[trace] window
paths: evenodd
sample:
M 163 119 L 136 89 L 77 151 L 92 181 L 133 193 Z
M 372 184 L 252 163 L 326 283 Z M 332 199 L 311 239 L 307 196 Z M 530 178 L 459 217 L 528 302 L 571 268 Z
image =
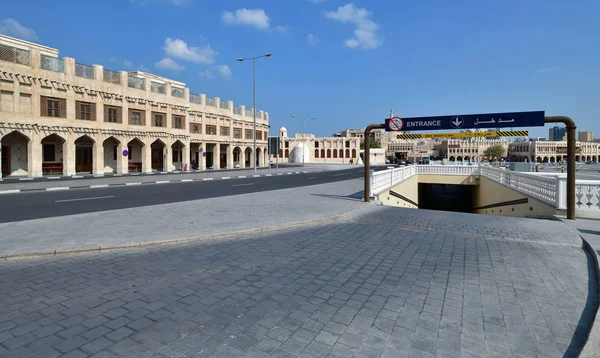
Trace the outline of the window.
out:
M 229 128 L 227 127 L 220 127 L 221 135 L 222 136 L 229 136 Z
M 59 99 L 47 99 L 47 111 L 46 115 L 50 117 L 60 117 L 59 103 Z
M 315 148 L 319 148 L 319 142 L 315 141 L 314 146 Z M 318 158 L 318 155 L 317 156 Z
M 172 127 L 174 128 L 183 129 L 185 128 L 184 121 L 184 117 L 179 115 L 173 115 L 173 120 Z
M 135 125 L 144 125 L 144 121 L 142 120 L 144 112 L 139 110 L 133 110 L 131 109 L 129 110 L 130 114 L 130 124 Z
M 159 127 L 163 127 L 164 125 L 164 115 L 161 113 L 153 113 L 153 126 Z
M 206 134 L 211 135 L 216 135 L 216 126 L 212 125 L 207 125 L 206 128 Z
M 76 101 L 76 118 L 82 120 L 95 120 L 95 104 L 86 102 Z
M 252 139 L 253 137 L 252 133 L 254 132 L 250 129 L 246 129 L 245 132 L 245 139 Z
M 285 148 L 289 148 L 289 143 L 287 140 L 285 143 Z
M 350 141 L 346 141 L 346 148 L 350 148 Z
M 51 162 L 55 161 L 55 144 L 44 144 L 43 147 L 43 161 L 46 162 Z
M 257 140 L 262 140 L 262 131 L 256 131 L 257 136 Z
M 242 129 L 240 128 L 234 128 L 233 131 L 233 137 L 236 139 L 241 139 L 242 137 Z
M 118 119 L 118 109 L 115 107 L 109 107 L 108 110 L 108 122 L 115 123 L 119 122 Z
M 198 124 L 191 124 L 190 129 L 190 133 L 194 133 L 198 134 L 201 133 L 201 129 L 200 131 L 201 126 Z

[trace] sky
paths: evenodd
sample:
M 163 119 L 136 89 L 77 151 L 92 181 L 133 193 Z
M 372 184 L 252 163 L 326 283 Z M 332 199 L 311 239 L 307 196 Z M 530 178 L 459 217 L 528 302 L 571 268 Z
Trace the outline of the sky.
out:
M 559 1 L 555 0 L 452 1 L 436 0 L 409 1 L 287 0 L 231 0 L 219 1 L 197 0 L 67 0 L 56 2 L 30 0 L 3 2 L 0 17 L 0 33 L 59 49 L 59 56 L 73 57 L 80 63 L 103 65 L 112 70 L 140 70 L 186 83 L 192 93 L 204 93 L 251 107 L 253 99 L 252 62 L 237 62 L 236 58 L 272 53 L 271 57 L 257 59 L 257 107 L 270 113 L 271 136 L 283 125 L 292 134 L 305 131 L 326 137 L 347 128 L 362 128 L 373 123 L 382 123 L 392 109 L 395 116 L 406 117 L 543 110 L 549 115 L 567 115 L 575 120 L 579 130 L 592 130 L 600 138 L 600 26 L 600 0 Z M 548 137 L 548 126 L 529 128 L 531 137 Z

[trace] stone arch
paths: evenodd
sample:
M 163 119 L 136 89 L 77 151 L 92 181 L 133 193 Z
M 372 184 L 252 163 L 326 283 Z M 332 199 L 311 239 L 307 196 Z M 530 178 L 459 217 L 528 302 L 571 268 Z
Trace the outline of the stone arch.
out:
M 7 134 L 0 138 L 1 152 L 1 173 L 0 177 L 11 175 L 14 176 L 32 176 L 33 172 L 32 161 L 30 160 L 32 148 L 32 142 L 30 138 L 22 132 L 16 130 Z
M 594 155 L 593 157 L 592 155 L 592 162 L 596 163 L 598 161 L 598 157 Z
M 345 157 L 347 158 L 351 158 L 350 153 L 350 149 L 346 149 L 345 152 Z
M 242 150 L 239 146 L 235 146 L 233 150 L 233 160 L 234 168 L 239 168 L 241 167 L 243 162 L 242 159 Z
M 133 137 L 127 144 L 127 149 L 128 153 L 127 157 L 128 163 L 128 171 L 133 172 L 142 172 L 142 170 L 147 168 L 143 167 L 145 162 L 146 152 L 144 149 L 145 145 L 143 141 L 136 137 Z
M 352 158 L 356 158 L 356 149 L 352 149 Z
M 337 149 L 333 149 L 333 158 L 337 158 L 338 156 L 337 152 L 338 153 Z
M 315 149 L 314 152 L 314 156 L 315 158 L 319 158 L 319 149 Z
M 542 158 L 538 156 L 536 159 L 537 164 L 538 163 L 542 163 Z
M 545 156 L 542 161 L 544 163 L 548 163 L 549 162 L 549 158 L 546 156 Z
M 575 156 L 575 161 L 578 162 L 582 161 L 581 160 L 581 157 L 578 155 Z
M 249 167 L 248 168 L 253 166 L 252 157 L 252 149 L 251 147 L 247 147 L 244 152 L 245 167 Z M 286 152 L 287 154 L 287 149 Z
M 344 151 L 343 149 L 339 149 L 338 152 L 339 152 L 339 156 L 340 158 L 344 158 Z
M 455 161 L 455 157 L 454 156 L 450 156 L 449 159 L 450 162 L 454 162 Z
M 94 139 L 87 135 L 82 135 L 74 141 L 75 149 L 75 173 L 93 173 L 94 161 L 100 158 L 95 158 L 94 147 L 97 145 Z
M 470 157 L 469 156 L 465 156 L 464 161 L 469 162 L 470 162 Z
M 550 163 L 555 163 L 555 158 L 556 157 L 552 156 L 550 158 Z
M 287 149 L 285 149 L 284 156 L 285 158 L 289 158 L 289 150 Z
M 325 158 L 325 149 L 321 149 L 321 150 L 320 154 L 321 158 Z
M 166 171 L 169 169 L 165 166 L 166 156 L 166 152 L 167 146 L 161 139 L 157 139 L 150 144 L 151 150 L 151 166 L 152 170 L 161 171 Z
M 183 171 L 186 163 L 187 162 L 185 152 L 186 154 L 186 148 L 185 143 L 178 139 L 171 146 L 172 159 L 170 157 L 170 163 L 169 167 L 172 165 L 174 168 L 174 170 L 179 170 Z
M 459 156 L 455 159 L 459 162 L 462 162 L 463 161 L 463 157 L 461 156 Z
M 115 173 L 120 172 L 122 167 L 121 165 L 123 156 L 120 149 L 122 146 L 120 140 L 113 136 L 110 136 L 103 140 L 102 144 L 103 148 L 103 164 L 102 173 Z
M 327 158 L 331 158 L 331 149 L 327 149 Z
M 257 167 L 262 167 L 263 165 L 262 149 L 259 147 L 256 148 L 255 158 L 257 165 Z
M 69 152 L 69 144 L 65 138 L 55 133 L 51 133 L 41 139 L 42 151 L 42 175 L 54 175 L 56 174 L 67 175 L 67 167 Z M 72 162 L 75 158 L 71 158 Z

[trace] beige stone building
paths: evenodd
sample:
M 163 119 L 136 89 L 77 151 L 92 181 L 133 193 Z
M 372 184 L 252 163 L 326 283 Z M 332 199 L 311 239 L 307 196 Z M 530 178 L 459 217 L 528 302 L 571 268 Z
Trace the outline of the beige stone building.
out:
M 335 133 L 332 137 L 355 138 L 360 138 L 360 143 L 364 143 L 364 136 L 365 128 L 361 129 L 346 129 L 340 132 Z M 371 131 L 371 141 L 375 141 L 381 144 L 381 148 L 386 148 L 388 141 L 389 136 L 387 132 L 383 129 L 375 129 Z
M 512 143 L 509 148 L 509 157 L 514 161 L 534 161 L 540 163 L 555 163 L 567 160 L 567 141 L 525 141 L 527 142 Z M 576 141 L 576 152 L 575 161 L 580 162 L 596 162 L 600 160 L 600 143 L 596 142 L 584 142 Z
M 360 156 L 360 138 L 356 137 L 328 137 L 318 138 L 311 134 L 296 134 L 294 138 L 288 137 L 287 128 L 283 127 L 279 129 L 280 145 L 280 150 L 278 159 L 280 163 L 337 163 L 342 164 L 349 163 L 351 159 L 354 164 L 358 164 Z
M 43 175 L 74 175 L 78 173 L 92 173 L 99 176 L 108 173 L 123 174 L 134 171 L 142 172 L 186 170 L 194 162 L 198 164 L 198 169 L 219 168 L 250 167 L 256 158 L 258 166 L 267 165 L 268 112 L 257 112 L 257 152 L 253 154 L 253 110 L 216 97 L 191 93 L 184 83 L 141 72 L 111 71 L 100 65 L 89 65 L 76 62 L 73 58 L 58 58 L 58 50 L 0 35 L 0 139 L 2 175 L 39 177 Z
M 484 152 L 489 147 L 498 145 L 504 147 L 507 151 L 510 143 L 505 139 L 482 139 L 470 141 L 466 140 L 458 139 L 456 140 L 444 140 L 439 147 L 439 152 L 440 156 L 449 160 L 450 162 L 455 161 L 459 162 L 468 161 L 472 162 L 483 161 L 485 158 Z

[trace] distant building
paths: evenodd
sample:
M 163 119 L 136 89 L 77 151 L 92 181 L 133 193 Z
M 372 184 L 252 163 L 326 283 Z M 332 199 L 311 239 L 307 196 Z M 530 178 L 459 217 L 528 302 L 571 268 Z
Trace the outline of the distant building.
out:
M 339 136 L 318 138 L 313 134 L 303 134 L 299 133 L 293 138 L 288 137 L 288 133 L 286 128 L 282 127 L 279 131 L 281 146 L 279 154 L 279 162 L 288 163 L 332 163 L 347 164 L 351 159 L 354 164 L 359 164 L 360 152 L 360 139 L 356 137 L 343 137 Z
M 578 140 L 582 142 L 590 142 L 594 141 L 593 136 L 593 132 L 589 131 L 579 131 L 578 136 Z
M 549 129 L 549 133 L 548 140 L 551 141 L 561 141 L 566 139 L 566 127 L 563 127 L 555 126 Z

